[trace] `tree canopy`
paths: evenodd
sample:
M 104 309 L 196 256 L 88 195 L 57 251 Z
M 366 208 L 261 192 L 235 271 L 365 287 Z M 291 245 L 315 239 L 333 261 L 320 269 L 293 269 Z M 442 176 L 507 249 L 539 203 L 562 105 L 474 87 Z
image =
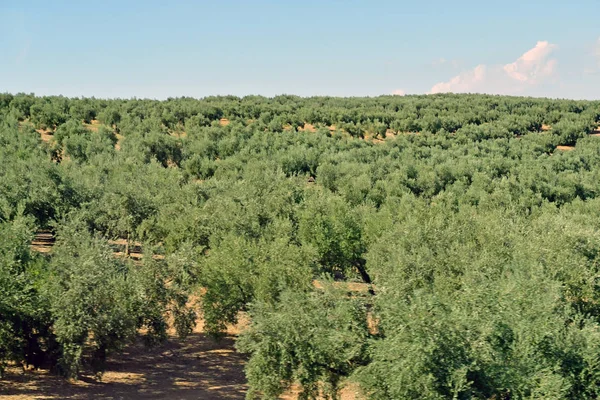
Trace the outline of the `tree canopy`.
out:
M 166 339 L 170 326 L 185 337 L 201 317 L 207 331 L 217 338 L 242 316 L 249 321 L 236 346 L 247 355 L 248 398 L 275 398 L 296 383 L 303 398 L 336 397 L 345 382 L 356 382 L 367 399 L 595 399 L 600 393 L 600 138 L 593 135 L 600 122 L 600 102 L 475 95 L 384 96 L 371 98 L 225 96 L 201 98 L 111 100 L 0 94 L 0 325 L 0 369 L 10 363 L 49 368 L 70 378 L 89 368 L 101 374 L 107 356 L 121 351 L 133 338 L 142 335 L 149 347 Z M 39 253 L 30 247 L 35 234 L 44 231 L 57 239 L 50 253 Z M 141 257 L 127 257 L 134 247 Z

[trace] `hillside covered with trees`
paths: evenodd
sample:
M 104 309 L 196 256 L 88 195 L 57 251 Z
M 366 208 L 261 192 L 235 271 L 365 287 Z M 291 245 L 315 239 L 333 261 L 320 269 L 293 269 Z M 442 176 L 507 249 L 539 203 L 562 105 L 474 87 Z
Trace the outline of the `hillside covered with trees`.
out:
M 0 370 L 9 365 L 32 365 L 74 378 L 85 368 L 102 373 L 107 358 L 141 335 L 150 349 L 165 340 L 170 327 L 185 337 L 200 318 L 215 340 L 242 315 L 250 321 L 235 343 L 247 357 L 248 398 L 276 398 L 292 384 L 300 384 L 303 398 L 336 397 L 341 384 L 354 381 L 368 399 L 596 399 L 600 394 L 600 136 L 600 102 L 471 95 L 386 96 L 373 98 L 219 97 L 154 100 L 111 100 L 0 94 Z M 44 231 L 57 240 L 47 254 L 31 248 L 32 239 Z M 134 248 L 143 252 L 142 257 L 128 257 Z M 114 243 L 124 243 L 117 256 Z

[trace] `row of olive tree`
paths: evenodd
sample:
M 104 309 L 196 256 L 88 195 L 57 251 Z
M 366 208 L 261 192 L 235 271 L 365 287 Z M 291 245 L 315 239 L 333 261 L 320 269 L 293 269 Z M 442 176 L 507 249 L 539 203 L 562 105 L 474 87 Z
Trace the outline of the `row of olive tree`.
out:
M 237 345 L 250 356 L 247 371 L 251 396 L 273 398 L 295 382 L 301 385 L 308 399 L 322 392 L 334 397 L 345 380 L 353 379 L 370 398 L 593 398 L 597 395 L 595 331 L 598 325 L 596 229 L 600 143 L 588 134 L 598 118 L 596 103 L 525 99 L 489 96 L 438 96 L 398 98 L 354 99 L 276 97 L 173 99 L 167 101 L 42 98 L 0 95 L 0 210 L 0 292 L 10 294 L 0 300 L 0 361 L 48 365 L 71 377 L 89 366 L 101 372 L 104 360 L 143 332 L 148 344 L 164 341 L 170 320 L 182 336 L 190 332 L 199 313 L 208 331 L 217 337 L 244 312 L 251 316 L 250 326 Z M 380 144 L 347 136 L 352 126 L 382 132 L 396 121 L 409 121 L 420 135 L 399 135 Z M 67 119 L 58 124 L 49 143 L 43 143 L 35 130 L 37 105 L 60 107 Z M 112 238 L 141 243 L 145 253 L 142 263 L 113 256 Z M 33 233 L 40 228 L 52 230 L 58 240 L 50 253 L 42 256 L 28 249 Z M 296 130 L 304 121 L 325 125 L 314 132 Z M 363 291 L 352 291 L 338 281 L 362 282 Z M 555 152 L 557 144 L 578 143 L 569 153 Z M 551 125 L 550 133 L 540 133 L 542 123 Z M 330 131 L 331 122 L 347 131 Z M 102 123 L 90 125 L 92 115 Z

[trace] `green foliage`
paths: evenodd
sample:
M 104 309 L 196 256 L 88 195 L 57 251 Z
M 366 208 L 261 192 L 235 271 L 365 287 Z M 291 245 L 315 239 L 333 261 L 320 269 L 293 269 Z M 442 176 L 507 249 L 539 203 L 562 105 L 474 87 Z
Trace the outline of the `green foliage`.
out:
M 19 215 L 11 222 L 0 223 L 0 291 L 2 295 L 0 299 L 0 377 L 7 361 L 11 361 L 31 365 L 38 368 L 44 365 L 47 357 L 55 350 L 53 346 L 54 336 L 50 329 L 50 319 L 48 314 L 47 305 L 39 295 L 39 287 L 44 284 L 40 278 L 44 268 L 44 260 L 39 256 L 30 252 L 29 245 L 34 227 L 31 219 Z
M 319 256 L 319 269 L 324 272 L 346 274 L 359 264 L 365 248 L 362 238 L 362 231 L 359 219 L 343 199 L 322 191 L 308 192 L 299 215 L 299 225 L 298 232 L 303 245 L 314 248 Z
M 97 112 L 92 102 L 87 99 L 77 100 L 73 99 L 69 108 L 69 114 L 72 119 L 78 120 L 90 124 L 96 117 Z
M 206 291 L 202 299 L 202 309 L 206 328 L 210 333 L 217 334 L 225 330 L 226 324 L 237 322 L 238 312 L 246 309 L 247 304 L 254 301 L 266 304 L 273 304 L 278 302 L 282 292 L 289 287 L 308 290 L 311 286 L 312 276 L 312 255 L 304 249 L 290 243 L 285 234 L 286 226 L 276 228 L 273 237 L 256 242 L 231 235 L 225 236 L 217 245 L 212 245 L 201 267 L 201 283 Z
M 382 294 L 375 297 L 381 337 L 374 341 L 371 363 L 356 373 L 368 395 L 374 399 L 395 398 L 403 399 L 422 398 L 596 398 L 597 375 L 594 371 L 600 356 L 597 345 L 596 289 L 588 286 L 594 281 L 595 260 L 597 252 L 585 250 L 585 257 L 576 245 L 569 246 L 568 242 L 586 241 L 589 232 L 581 232 L 581 227 L 560 218 L 548 218 L 553 212 L 549 211 L 534 220 L 533 228 L 522 226 L 520 221 L 497 213 L 472 216 L 467 207 L 455 217 L 442 219 L 441 210 L 418 210 L 415 222 L 412 216 L 388 237 L 383 237 L 381 243 L 374 245 L 368 259 L 376 278 L 377 287 Z M 565 246 L 556 248 L 556 235 L 569 239 Z M 529 242 L 523 242 L 521 238 L 527 231 Z M 589 307 L 581 313 L 582 300 Z M 578 279 L 572 274 L 576 267 Z
M 119 125 L 121 121 L 121 113 L 117 110 L 113 108 L 106 108 L 98 114 L 98 120 L 102 123 L 110 127 Z
M 81 223 L 71 222 L 62 226 L 58 233 L 58 240 L 53 250 L 53 255 L 44 284 L 44 297 L 48 299 L 49 308 L 53 318 L 53 330 L 61 352 L 59 363 L 62 374 L 75 377 L 82 367 L 84 350 L 88 350 L 92 352 L 91 366 L 98 371 L 103 369 L 107 352 L 119 349 L 133 337 L 137 330 L 140 311 L 144 302 L 140 287 L 131 273 L 131 266 L 115 258 L 109 245 L 104 240 L 91 236 Z
M 50 160 L 49 153 L 41 144 L 36 132 L 26 126 L 21 133 L 16 126 L 0 126 L 0 157 L 3 161 L 0 166 L 0 221 L 12 220 L 17 214 L 19 207 L 22 207 L 25 214 L 34 217 L 39 225 L 44 226 L 53 219 L 58 217 L 68 206 L 71 200 L 65 197 L 70 189 L 68 183 L 63 180 L 57 167 Z
M 246 397 L 250 399 L 257 398 L 275 399 L 294 382 L 299 382 L 302 387 L 301 399 L 315 399 L 321 393 L 330 398 L 335 398 L 341 378 L 350 374 L 356 366 L 368 362 L 367 339 L 369 335 L 366 320 L 366 309 L 360 301 L 344 298 L 343 293 L 329 285 L 323 293 L 312 293 L 293 291 L 285 291 L 281 296 L 280 302 L 273 304 L 258 302 L 251 309 L 252 324 L 241 336 L 237 343 L 238 349 L 251 355 L 246 371 L 251 388 Z
M 182 159 L 182 154 L 180 141 L 173 137 L 163 133 L 153 131 L 143 135 L 141 138 L 134 138 L 129 135 L 124 142 L 122 148 L 123 152 L 138 153 L 146 163 L 154 159 L 164 167 L 171 165 L 179 166 Z
M 85 162 L 98 155 L 107 155 L 112 152 L 117 141 L 117 138 L 112 130 L 104 126 L 95 131 L 89 131 L 79 122 L 74 120 L 70 120 L 59 127 L 53 137 L 55 146 L 54 152 L 59 160 L 66 157 L 79 162 Z
M 555 124 L 552 128 L 552 134 L 559 137 L 560 144 L 567 145 L 575 145 L 578 139 L 580 139 L 592 132 L 596 121 L 579 118 L 571 118 L 567 119 L 562 119 Z
M 142 295 L 144 300 L 140 309 L 138 323 L 146 328 L 144 339 L 147 344 L 152 345 L 159 343 L 167 339 L 168 319 L 172 320 L 177 334 L 181 337 L 185 337 L 191 333 L 195 325 L 197 316 L 190 295 L 197 287 L 199 280 L 199 267 L 196 260 L 199 256 L 194 248 L 188 245 L 183 245 L 178 252 L 172 254 L 163 260 L 155 260 L 151 251 L 147 251 L 143 263 L 132 271 L 143 291 Z
M 219 337 L 243 313 L 251 319 L 237 346 L 248 354 L 249 397 L 275 398 L 292 384 L 300 383 L 304 399 L 324 395 L 335 399 L 344 380 L 356 381 L 369 399 L 399 399 L 590 399 L 598 397 L 600 302 L 599 277 L 600 141 L 590 134 L 600 123 L 600 103 L 479 95 L 384 96 L 375 98 L 219 97 L 154 100 L 103 100 L 4 94 L 0 96 L 0 314 L 0 364 L 15 363 L 54 367 L 70 377 L 89 367 L 101 372 L 105 358 L 140 335 L 149 346 L 167 339 L 171 327 L 182 337 L 190 333 L 201 315 L 207 332 Z M 34 232 L 41 227 L 59 239 L 50 253 L 40 255 L 28 249 Z M 52 136 L 48 143 L 41 142 L 37 128 Z M 557 145 L 574 145 L 572 151 L 558 151 Z M 143 252 L 142 260 L 128 258 L 131 252 Z

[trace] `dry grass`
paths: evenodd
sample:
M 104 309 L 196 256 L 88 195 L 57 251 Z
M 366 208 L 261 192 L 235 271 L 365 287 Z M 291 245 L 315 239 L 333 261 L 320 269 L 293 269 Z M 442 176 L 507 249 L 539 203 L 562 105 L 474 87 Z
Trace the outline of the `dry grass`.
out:
M 187 136 L 187 134 L 185 130 L 176 130 L 178 131 L 170 132 L 171 136 L 173 136 L 177 138 L 183 138 Z
M 36 132 L 38 132 L 40 134 L 41 140 L 47 143 L 49 143 L 53 138 L 53 134 L 54 132 L 52 130 L 48 129 L 42 130 L 44 129 L 37 129 Z
M 339 399 L 342 400 L 361 400 L 365 398 L 361 394 L 359 387 L 355 384 L 349 383 L 342 388 Z M 299 385 L 294 385 L 291 389 L 280 397 L 280 399 L 285 400 L 297 400 L 299 395 L 301 390 Z
M 563 151 L 571 151 L 575 149 L 575 146 L 566 146 L 560 145 L 556 147 L 556 150 Z
M 115 135 L 117 139 L 117 141 L 115 145 L 115 150 L 117 150 L 117 151 L 121 149 L 121 144 L 124 137 L 121 135 L 117 133 Z
M 307 123 L 305 123 L 303 127 L 299 127 L 298 129 L 299 131 L 316 132 L 316 129 L 314 125 Z
M 83 124 L 85 128 L 91 131 L 96 132 L 97 132 L 99 128 L 102 124 L 97 120 L 92 120 L 90 124 L 88 124 L 84 122 Z

